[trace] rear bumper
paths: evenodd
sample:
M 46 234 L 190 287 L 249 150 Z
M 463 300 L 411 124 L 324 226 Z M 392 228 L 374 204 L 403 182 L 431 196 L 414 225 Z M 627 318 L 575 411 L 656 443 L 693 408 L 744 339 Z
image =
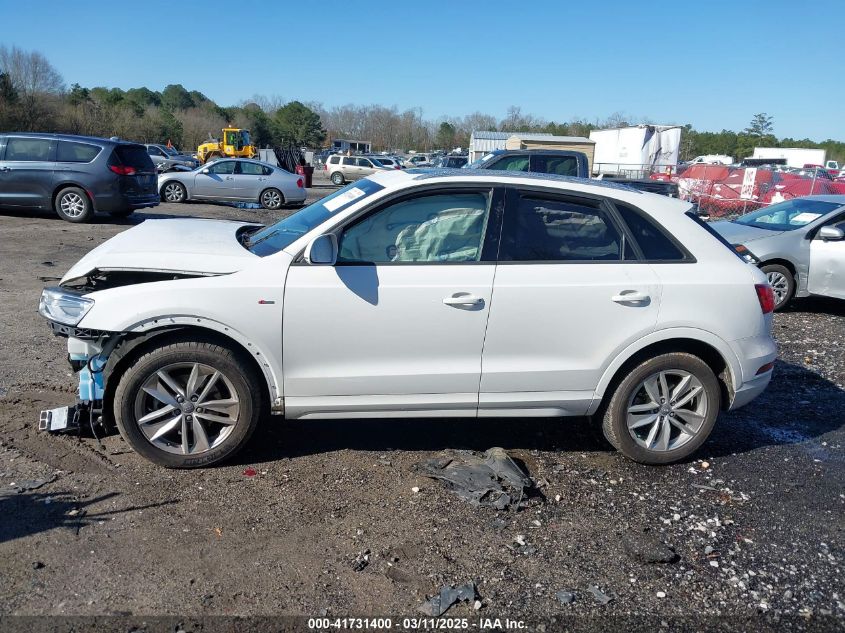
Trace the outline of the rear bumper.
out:
M 157 191 L 148 194 L 138 195 L 117 194 L 113 195 L 94 195 L 94 204 L 95 210 L 103 212 L 120 211 L 128 209 L 136 209 L 157 206 L 160 202 L 160 196 Z
M 771 380 L 773 372 L 771 370 L 764 374 L 751 380 L 745 382 L 740 388 L 735 391 L 733 399 L 728 410 L 733 410 L 741 407 L 749 403 L 762 393 L 766 388 Z

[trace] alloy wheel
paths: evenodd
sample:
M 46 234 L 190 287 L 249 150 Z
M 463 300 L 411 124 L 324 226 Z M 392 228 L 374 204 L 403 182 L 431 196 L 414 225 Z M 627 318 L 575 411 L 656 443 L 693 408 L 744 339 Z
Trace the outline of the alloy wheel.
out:
M 183 455 L 195 455 L 207 452 L 219 445 L 228 437 L 238 422 L 240 408 L 237 393 L 230 379 L 217 369 L 203 363 L 174 363 L 158 369 L 145 380 L 135 399 L 135 421 L 146 439 L 156 447 L 168 452 Z
M 74 192 L 69 192 L 62 195 L 60 202 L 60 207 L 62 211 L 66 216 L 76 218 L 81 216 L 85 212 L 86 206 L 86 202 L 82 197 L 82 196 Z
M 709 404 L 706 391 L 700 381 L 692 374 L 683 370 L 664 370 L 653 374 L 641 382 L 633 391 L 628 403 L 626 420 L 628 431 L 638 445 L 650 451 L 664 452 L 677 449 L 689 442 L 698 434 L 707 417 Z
M 180 184 L 174 183 L 169 183 L 165 185 L 164 192 L 165 199 L 169 202 L 181 202 L 184 196 L 184 192 Z
M 268 190 L 262 194 L 262 202 L 265 207 L 269 209 L 278 209 L 281 205 L 281 197 L 279 193 L 273 190 Z
M 787 299 L 789 291 L 789 281 L 783 273 L 775 271 L 771 271 L 767 273 L 767 279 L 773 290 L 777 305 L 779 305 Z

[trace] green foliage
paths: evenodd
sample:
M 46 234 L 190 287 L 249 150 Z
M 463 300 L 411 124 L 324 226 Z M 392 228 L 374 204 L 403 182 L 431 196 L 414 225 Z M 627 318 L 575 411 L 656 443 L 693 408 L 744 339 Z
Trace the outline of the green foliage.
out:
M 0 105 L 4 105 L 9 106 L 16 103 L 18 100 L 18 94 L 14 86 L 8 73 L 0 72 Z
M 435 144 L 438 148 L 443 149 L 448 151 L 454 148 L 455 144 L 456 128 L 451 124 L 445 121 L 441 123 L 435 138 Z
M 180 84 L 172 84 L 165 87 L 161 94 L 161 106 L 172 111 L 188 109 L 196 105 L 190 93 Z
M 743 131 L 748 135 L 755 137 L 760 137 L 771 136 L 773 132 L 773 117 L 769 116 L 765 113 L 759 113 L 753 116 L 750 126 Z
M 319 147 L 327 135 L 323 128 L 319 115 L 298 101 L 293 101 L 278 109 L 273 117 L 271 126 L 275 141 L 281 145 L 287 145 L 311 147 Z

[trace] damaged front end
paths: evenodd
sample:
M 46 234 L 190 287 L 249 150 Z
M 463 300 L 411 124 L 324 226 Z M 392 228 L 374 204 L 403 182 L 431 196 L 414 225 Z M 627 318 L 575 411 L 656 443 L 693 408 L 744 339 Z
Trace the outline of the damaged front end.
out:
M 67 338 L 68 362 L 78 377 L 78 399 L 74 405 L 41 411 L 38 429 L 53 432 L 79 431 L 86 421 L 95 435 L 94 424 L 103 424 L 103 402 L 106 394 L 108 364 L 109 358 L 126 337 L 126 333 L 81 328 L 77 326 L 94 306 L 97 301 L 88 294 L 122 286 L 195 277 L 196 275 L 143 271 L 108 271 L 94 270 L 84 277 L 71 280 L 57 287 L 50 287 L 43 290 L 39 305 L 39 313 L 46 318 L 54 335 Z

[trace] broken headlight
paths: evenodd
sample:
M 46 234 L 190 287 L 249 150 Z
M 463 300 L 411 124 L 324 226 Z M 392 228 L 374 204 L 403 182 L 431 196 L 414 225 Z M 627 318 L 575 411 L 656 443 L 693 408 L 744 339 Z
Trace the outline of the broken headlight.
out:
M 747 263 L 754 264 L 759 264 L 759 260 L 747 247 L 741 244 L 733 244 L 734 249 L 741 259 Z
M 42 293 L 39 304 L 39 313 L 46 318 L 65 325 L 76 326 L 88 312 L 94 304 L 94 300 L 64 290 L 60 288 L 45 288 Z

